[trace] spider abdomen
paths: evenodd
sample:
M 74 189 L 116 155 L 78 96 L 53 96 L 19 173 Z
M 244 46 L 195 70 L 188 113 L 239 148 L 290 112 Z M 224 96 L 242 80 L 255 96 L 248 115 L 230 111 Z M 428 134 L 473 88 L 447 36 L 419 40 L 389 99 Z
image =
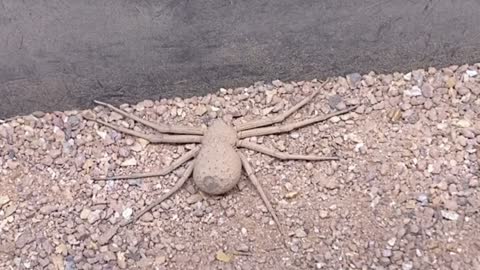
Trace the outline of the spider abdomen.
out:
M 195 160 L 195 165 L 193 173 L 193 178 L 196 185 L 200 190 L 208 194 L 215 195 L 220 195 L 225 193 L 232 189 L 240 180 L 242 166 L 240 158 L 232 145 L 226 143 L 221 145 L 221 144 L 209 145 L 202 147 Z

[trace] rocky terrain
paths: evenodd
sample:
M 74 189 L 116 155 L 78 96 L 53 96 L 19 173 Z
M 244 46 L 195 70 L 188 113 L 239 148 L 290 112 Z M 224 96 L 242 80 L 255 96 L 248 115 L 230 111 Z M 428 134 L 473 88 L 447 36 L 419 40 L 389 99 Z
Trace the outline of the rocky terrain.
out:
M 238 186 L 225 196 L 208 196 L 199 192 L 190 180 L 179 192 L 134 223 L 113 234 L 112 227 L 133 215 L 173 186 L 182 174 L 184 166 L 168 176 L 125 181 L 93 181 L 91 177 L 149 171 L 167 166 L 194 145 L 151 144 L 86 120 L 83 115 L 90 114 L 118 125 L 153 134 L 153 130 L 100 106 L 87 111 L 39 112 L 0 122 L 0 269 L 340 269 L 480 269 L 480 193 L 479 174 L 480 140 L 480 64 L 414 70 L 409 73 L 351 75 L 333 78 L 315 99 L 285 121 L 292 122 L 343 109 L 352 105 L 360 105 L 354 112 L 284 134 L 252 138 L 256 143 L 287 153 L 339 156 L 341 160 L 324 162 L 282 161 L 250 151 L 239 150 L 246 154 L 288 234 L 285 248 L 275 224 L 254 187 L 244 175 Z M 146 119 L 168 124 L 207 126 L 213 119 L 222 118 L 235 124 L 275 115 L 291 107 L 315 90 L 321 83 L 316 81 L 282 82 L 277 80 L 270 83 L 259 82 L 246 88 L 222 89 L 208 96 L 179 99 L 146 100 L 138 104 L 125 104 L 120 107 Z

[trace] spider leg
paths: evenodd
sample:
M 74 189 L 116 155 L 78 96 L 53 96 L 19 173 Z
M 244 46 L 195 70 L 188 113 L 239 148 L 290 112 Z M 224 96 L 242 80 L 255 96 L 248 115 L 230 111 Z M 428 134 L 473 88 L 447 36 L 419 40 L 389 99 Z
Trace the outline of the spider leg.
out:
M 236 146 L 259 152 L 279 159 L 284 160 L 301 160 L 320 161 L 324 161 L 337 160 L 340 158 L 336 157 L 326 157 L 311 155 L 306 155 L 290 154 L 279 152 L 257 144 L 243 141 L 239 141 Z
M 114 125 L 98 119 L 91 118 L 84 115 L 85 118 L 89 120 L 94 121 L 100 124 L 129 135 L 137 137 L 142 138 L 152 143 L 200 143 L 203 137 L 199 135 L 167 135 L 163 134 L 157 135 L 151 135 L 140 132 L 135 131 L 130 129 Z
M 164 194 L 159 198 L 147 206 L 131 219 L 121 224 L 121 226 L 125 226 L 136 221 L 147 212 L 151 210 L 156 206 L 163 202 L 163 201 L 167 199 L 181 188 L 190 176 L 192 174 L 194 166 L 194 162 L 191 162 L 182 176 L 174 186 L 174 187 Z
M 312 94 L 304 99 L 300 102 L 283 113 L 276 116 L 272 118 L 265 119 L 261 119 L 254 121 L 244 123 L 236 127 L 236 131 L 241 131 L 270 125 L 284 121 L 285 119 L 309 102 L 319 93 L 321 88 L 322 88 L 328 83 L 330 79 L 328 79 L 317 89 L 314 90 Z
M 248 130 L 238 132 L 238 138 L 241 139 L 254 136 L 262 136 L 267 135 L 287 132 L 319 122 L 327 120 L 332 117 L 340 115 L 345 114 L 352 111 L 358 107 L 358 105 L 346 109 L 328 114 L 319 116 L 304 120 L 299 122 L 289 123 L 279 126 L 275 126 L 259 128 Z
M 197 146 L 176 160 L 170 165 L 160 170 L 151 172 L 134 174 L 130 175 L 120 176 L 115 176 L 100 178 L 92 178 L 96 181 L 119 180 L 125 180 L 141 178 L 145 178 L 165 175 L 171 172 L 189 160 L 193 158 L 197 155 L 200 150 L 200 146 Z
M 93 101 L 97 104 L 105 106 L 125 117 L 132 119 L 156 130 L 163 133 L 187 134 L 192 135 L 204 135 L 204 129 L 195 127 L 179 126 L 173 126 L 163 125 L 149 121 L 130 113 L 128 113 L 110 104 L 98 101 Z
M 285 239 L 285 234 L 282 228 L 278 218 L 264 191 L 255 175 L 253 170 L 250 164 L 245 156 L 241 153 L 239 153 L 240 158 L 243 166 L 249 178 L 257 190 L 257 191 L 262 199 L 268 210 L 272 216 L 280 232 Z

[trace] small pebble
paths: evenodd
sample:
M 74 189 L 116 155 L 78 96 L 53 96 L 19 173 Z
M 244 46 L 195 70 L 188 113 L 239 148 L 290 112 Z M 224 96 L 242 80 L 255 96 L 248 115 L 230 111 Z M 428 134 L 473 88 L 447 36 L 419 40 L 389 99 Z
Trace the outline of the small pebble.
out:
M 458 220 L 459 216 L 459 214 L 453 211 L 451 211 L 441 210 L 441 213 L 444 218 L 450 220 L 454 221 Z
M 8 203 L 9 201 L 10 203 L 10 199 L 9 196 L 5 195 L 1 195 L 3 196 L 0 196 L 0 207 L 1 207 Z
M 154 219 L 153 215 L 149 212 L 146 212 L 146 213 L 142 215 L 141 220 L 145 222 L 152 222 Z
M 328 217 L 329 215 L 328 211 L 324 210 L 320 210 L 319 213 L 320 218 L 324 219 Z
M 122 216 L 123 218 L 129 220 L 133 213 L 133 210 L 130 208 L 125 208 L 122 213 Z
M 474 77 L 478 75 L 478 72 L 475 70 L 467 70 L 466 72 L 469 77 Z
M 295 233 L 295 237 L 299 238 L 303 238 L 307 236 L 307 233 L 302 229 L 300 228 L 296 230 Z
M 136 166 L 137 164 L 137 162 L 135 158 L 131 158 L 129 159 L 128 159 L 122 162 L 121 165 L 122 166 L 126 167 L 127 166 Z

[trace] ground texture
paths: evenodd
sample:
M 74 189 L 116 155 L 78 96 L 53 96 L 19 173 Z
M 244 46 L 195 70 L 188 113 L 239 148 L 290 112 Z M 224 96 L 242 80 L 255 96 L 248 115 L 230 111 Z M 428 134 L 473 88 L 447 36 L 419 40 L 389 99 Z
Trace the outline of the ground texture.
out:
M 91 110 L 47 113 L 39 112 L 0 123 L 0 269 L 403 269 L 480 269 L 480 186 L 479 182 L 480 132 L 480 64 L 389 74 L 354 74 L 334 78 L 314 100 L 285 121 L 291 122 L 361 104 L 354 112 L 284 134 L 252 138 L 257 143 L 282 152 L 339 156 L 341 160 L 324 162 L 282 161 L 250 151 L 240 150 L 247 155 L 288 235 L 285 248 L 276 226 L 254 187 L 244 175 L 237 187 L 224 196 L 213 197 L 200 193 L 189 179 L 183 189 L 135 223 L 120 229 L 116 235 L 110 234 L 112 226 L 131 217 L 174 185 L 184 170 L 184 166 L 168 176 L 142 180 L 94 182 L 91 177 L 156 170 L 167 166 L 194 145 L 151 144 L 86 120 L 83 115 L 92 114 L 109 122 L 150 133 L 152 130 L 99 106 Z M 319 82 L 275 82 L 258 83 L 247 88 L 223 89 L 211 95 L 186 99 L 146 101 L 122 108 L 146 119 L 164 123 L 197 126 L 208 125 L 215 117 L 238 123 L 271 116 L 291 107 L 320 86 Z

